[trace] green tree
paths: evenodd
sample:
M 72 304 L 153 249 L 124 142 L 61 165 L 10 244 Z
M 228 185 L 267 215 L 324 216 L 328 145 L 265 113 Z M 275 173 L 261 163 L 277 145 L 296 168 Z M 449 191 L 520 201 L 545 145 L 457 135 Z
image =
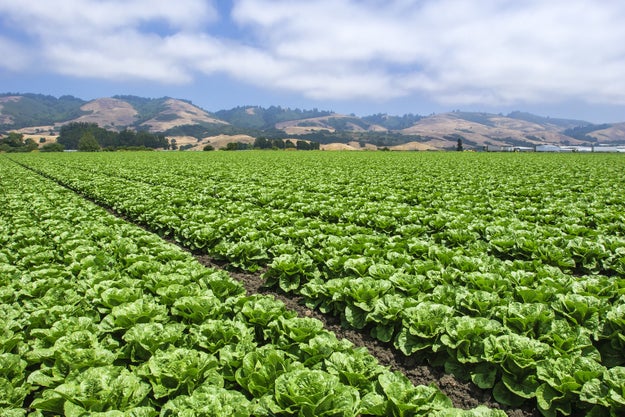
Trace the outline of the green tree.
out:
M 94 132 L 99 127 L 94 123 L 74 122 L 65 125 L 61 127 L 59 137 L 57 138 L 57 142 L 63 145 L 67 149 L 77 149 L 80 138 L 88 131 Z
M 137 136 L 136 132 L 133 131 L 128 129 L 125 129 L 118 133 L 118 145 L 123 147 L 132 146 L 143 145 L 138 143 L 137 142 Z
M 225 150 L 231 151 L 242 150 L 246 150 L 251 148 L 251 145 L 245 144 L 247 143 L 237 142 L 228 142 L 226 146 Z
M 38 149 L 38 144 L 31 138 L 29 138 L 25 140 L 24 145 L 25 151 L 28 152 Z
M 62 152 L 64 151 L 64 147 L 62 144 L 58 143 L 54 142 L 56 143 L 48 143 L 42 146 L 40 150 L 42 152 Z
M 254 143 L 253 146 L 254 148 L 263 149 L 268 149 L 272 148 L 272 142 L 266 138 L 264 137 L 259 137 L 257 138 L 256 138 Z
M 203 151 L 213 151 L 215 149 L 213 145 L 208 144 L 203 147 Z
M 459 151 L 463 151 L 463 145 L 462 140 L 463 139 L 459 138 L 458 137 L 456 150 Z
M 95 138 L 94 134 L 90 131 L 86 131 L 81 137 L 78 142 L 78 148 L 77 146 L 78 151 L 87 152 L 94 152 L 100 150 L 100 146 Z
M 38 148 L 37 143 L 33 139 L 29 138 L 24 141 L 24 135 L 20 133 L 15 132 L 11 132 L 6 136 L 0 138 L 0 151 L 7 152 L 30 152 Z
M 8 145 L 9 146 L 14 148 L 24 146 L 24 135 L 20 133 L 14 132 L 10 132 L 7 137 L 2 140 L 3 143 Z

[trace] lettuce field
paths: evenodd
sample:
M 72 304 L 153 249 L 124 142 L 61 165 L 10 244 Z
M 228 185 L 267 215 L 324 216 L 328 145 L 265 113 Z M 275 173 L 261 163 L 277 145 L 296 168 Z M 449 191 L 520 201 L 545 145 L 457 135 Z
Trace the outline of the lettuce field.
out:
M 0 414 L 11 416 L 93 415 L 104 416 L 456 416 L 489 417 L 512 415 L 521 408 L 546 416 L 625 416 L 625 157 L 617 154 L 534 154 L 339 152 L 248 152 L 186 152 L 15 154 L 0 158 Z M 460 410 L 436 385 L 415 385 L 405 375 L 382 365 L 366 351 L 326 330 L 321 321 L 290 311 L 276 296 L 297 298 L 311 310 L 338 319 L 345 328 L 365 333 L 416 364 L 428 364 L 489 394 L 497 404 Z M 267 290 L 252 295 L 230 274 L 252 273 Z M 196 259 L 204 256 L 222 268 L 207 268 Z

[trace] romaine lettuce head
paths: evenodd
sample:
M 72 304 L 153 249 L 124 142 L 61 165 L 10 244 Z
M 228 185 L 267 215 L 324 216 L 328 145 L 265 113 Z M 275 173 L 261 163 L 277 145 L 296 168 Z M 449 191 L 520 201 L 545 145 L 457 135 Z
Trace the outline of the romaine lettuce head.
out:
M 583 386 L 581 390 L 580 398 L 588 403 L 601 405 L 609 407 L 613 410 L 613 415 L 619 415 L 625 411 L 625 367 L 617 366 L 612 368 L 604 370 L 603 374 L 586 382 Z
M 347 353 L 343 352 L 334 352 L 325 362 L 327 372 L 337 375 L 342 383 L 348 385 L 353 386 L 365 391 L 370 391 L 373 383 L 377 378 L 378 375 L 385 371 L 385 370 L 372 355 L 369 354 L 367 350 L 363 349 L 355 349 L 351 352 Z
M 208 386 L 204 386 L 194 391 L 191 395 L 180 395 L 168 401 L 161 410 L 160 417 L 215 416 L 249 417 L 252 412 L 252 407 L 250 401 L 241 393 L 220 387 Z
M 25 381 L 25 370 L 27 366 L 27 362 L 18 355 L 9 353 L 2 353 L 0 356 L 0 410 L 6 407 L 22 408 L 24 400 L 30 391 L 30 386 Z
M 191 394 L 199 386 L 207 383 L 214 386 L 223 386 L 223 379 L 218 370 L 219 362 L 214 356 L 199 350 L 194 350 L 182 348 L 172 348 L 166 351 L 158 351 L 143 365 L 137 369 L 137 373 L 148 380 L 152 386 L 154 397 L 159 398 Z
M 268 393 L 274 391 L 274 385 L 276 378 L 284 373 L 301 366 L 283 351 L 277 349 L 271 345 L 266 345 L 246 354 L 243 358 L 240 368 L 238 368 L 235 375 L 237 383 L 256 398 L 259 398 Z
M 286 413 L 290 415 L 298 415 L 304 417 L 339 416 L 350 417 L 357 415 L 360 403 L 360 395 L 356 388 L 344 385 L 340 382 L 338 377 L 319 370 L 299 369 L 280 375 L 275 382 L 275 403 L 279 409 L 271 411 L 278 413 Z
M 123 337 L 126 342 L 122 349 L 124 356 L 134 362 L 140 362 L 146 360 L 158 350 L 167 350 L 169 346 L 177 346 L 183 342 L 183 333 L 188 326 L 181 323 L 169 323 L 165 324 L 156 322 L 139 323 L 127 330 Z
M 379 385 L 382 393 L 387 398 L 386 405 L 386 416 L 405 417 L 420 415 L 428 415 L 433 412 L 447 409 L 452 407 L 452 401 L 447 397 L 434 385 L 426 386 L 415 386 L 402 374 L 398 372 L 386 372 L 381 374 L 378 378 Z
M 43 391 L 42 395 L 33 401 L 30 407 L 39 410 L 62 415 L 70 415 L 82 415 L 86 412 L 102 412 L 112 410 L 126 411 L 138 407 L 146 406 L 146 398 L 151 391 L 150 385 L 124 367 L 116 366 L 90 367 L 83 372 L 73 374 L 62 384 L 55 388 Z

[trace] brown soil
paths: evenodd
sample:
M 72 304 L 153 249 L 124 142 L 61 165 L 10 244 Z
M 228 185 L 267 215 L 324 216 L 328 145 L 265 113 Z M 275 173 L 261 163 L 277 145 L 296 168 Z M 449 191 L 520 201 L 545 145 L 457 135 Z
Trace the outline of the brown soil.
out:
M 322 314 L 318 311 L 310 309 L 304 305 L 303 298 L 292 294 L 287 294 L 263 287 L 263 280 L 259 274 L 243 273 L 229 270 L 230 275 L 242 283 L 248 294 L 260 293 L 273 295 L 277 299 L 283 302 L 288 309 L 295 311 L 301 316 L 315 318 L 323 322 L 326 329 L 336 334 L 338 338 L 343 338 L 350 341 L 357 347 L 365 347 L 382 365 L 401 372 L 405 375 L 416 385 L 428 385 L 433 383 L 450 398 L 455 407 L 465 409 L 471 409 L 481 405 L 504 410 L 509 417 L 537 417 L 542 416 L 535 406 L 526 405 L 522 408 L 510 408 L 495 402 L 490 391 L 481 389 L 472 383 L 460 381 L 451 375 L 445 373 L 443 369 L 438 369 L 426 364 L 417 363 L 414 358 L 406 356 L 391 345 L 373 338 L 366 333 L 360 331 L 343 328 L 338 318 Z M 202 264 L 211 268 L 223 269 L 228 265 L 217 264 L 208 256 L 195 254 L 196 259 Z

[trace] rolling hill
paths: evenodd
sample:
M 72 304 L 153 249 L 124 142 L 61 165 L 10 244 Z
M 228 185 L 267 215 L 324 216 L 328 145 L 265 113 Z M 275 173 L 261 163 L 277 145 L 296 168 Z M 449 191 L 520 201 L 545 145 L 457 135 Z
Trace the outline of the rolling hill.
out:
M 74 122 L 95 123 L 106 129 L 120 131 L 124 129 L 143 130 L 162 134 L 198 149 L 212 140 L 216 144 L 227 143 L 228 139 L 250 141 L 257 137 L 317 141 L 327 149 L 373 149 L 386 146 L 391 149 L 420 150 L 453 149 L 460 138 L 465 149 L 481 149 L 487 146 L 531 146 L 548 144 L 567 145 L 625 144 L 625 123 L 597 125 L 581 120 L 551 118 L 517 111 L 507 115 L 457 111 L 426 116 L 408 114 L 401 116 L 379 114 L 362 117 L 339 114 L 330 111 L 293 109 L 274 106 L 267 108 L 256 106 L 243 106 L 211 113 L 186 100 L 170 98 L 145 98 L 134 96 L 117 96 L 86 101 L 70 96 L 55 97 L 36 94 L 6 94 L 0 94 L 0 132 L 17 131 L 33 136 L 42 135 L 48 143 L 63 125 Z

